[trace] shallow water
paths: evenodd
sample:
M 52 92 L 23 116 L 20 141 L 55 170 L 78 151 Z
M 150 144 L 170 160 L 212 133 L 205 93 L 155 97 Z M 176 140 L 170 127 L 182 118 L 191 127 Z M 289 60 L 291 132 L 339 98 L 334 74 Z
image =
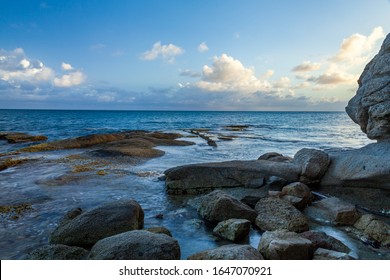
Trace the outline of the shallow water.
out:
M 145 227 L 166 226 L 180 243 L 183 258 L 202 250 L 212 248 L 225 243 L 212 235 L 210 226 L 199 219 L 195 209 L 188 205 L 189 196 L 168 196 L 165 192 L 164 182 L 157 179 L 168 168 L 188 163 L 242 159 L 254 159 L 266 152 L 275 151 L 291 156 L 298 150 L 304 147 L 326 149 L 360 147 L 370 142 L 349 119 L 344 113 L 265 113 L 243 112 L 122 112 L 100 111 L 46 111 L 0 110 L 0 131 L 16 131 L 48 135 L 50 140 L 61 139 L 95 133 L 103 133 L 137 129 L 181 132 L 188 137 L 183 139 L 195 142 L 194 146 L 178 147 L 157 147 L 165 152 L 164 156 L 134 166 L 123 161 L 115 162 L 104 167 L 107 174 L 102 176 L 95 173 L 100 167 L 89 172 L 71 173 L 72 164 L 63 160 L 67 155 L 82 153 L 82 150 L 60 151 L 19 155 L 36 159 L 0 172 L 0 205 L 32 204 L 32 210 L 24 213 L 17 220 L 3 219 L 0 228 L 0 259 L 19 259 L 34 248 L 47 244 L 49 235 L 66 212 L 75 207 L 90 209 L 106 202 L 126 198 L 138 200 L 145 212 Z M 333 235 L 340 236 L 355 247 L 354 252 L 361 258 L 375 259 L 389 257 L 361 245 L 356 241 L 329 227 L 313 224 L 313 228 L 319 227 Z M 209 147 L 201 137 L 194 138 L 183 130 L 192 128 L 209 128 L 208 136 L 217 141 L 218 147 Z M 0 141 L 0 152 L 8 152 L 26 145 L 22 144 L 13 145 Z M 252 229 L 249 243 L 257 248 L 261 233 Z M 229 125 L 249 125 L 244 131 L 230 131 L 224 127 Z M 221 141 L 216 138 L 220 134 L 238 137 L 231 141 Z M 163 219 L 156 218 L 156 214 L 163 214 Z

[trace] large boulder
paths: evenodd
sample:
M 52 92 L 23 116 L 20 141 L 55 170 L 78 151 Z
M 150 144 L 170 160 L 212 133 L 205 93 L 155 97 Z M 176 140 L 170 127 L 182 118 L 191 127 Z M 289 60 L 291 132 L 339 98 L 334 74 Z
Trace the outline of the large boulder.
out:
M 63 244 L 71 246 L 78 246 L 88 248 L 95 244 L 100 239 L 120 233 L 132 230 L 140 229 L 143 227 L 144 219 L 144 213 L 140 205 L 134 200 L 121 200 L 117 201 L 111 202 L 91 210 L 83 212 L 81 209 L 76 209 L 69 212 L 50 236 L 50 242 L 54 244 Z
M 301 167 L 301 171 L 299 181 L 305 183 L 318 183 L 326 172 L 328 167 L 330 163 L 330 159 L 327 153 L 319 150 L 313 149 L 309 149 L 305 148 L 298 151 L 294 156 L 293 163 Z
M 374 239 L 377 242 L 382 246 L 386 247 L 390 247 L 390 225 L 389 225 L 382 221 L 378 219 L 374 216 L 370 214 L 367 214 L 363 215 L 355 222 L 354 227 L 360 230 L 366 235 L 370 238 Z
M 217 190 L 202 197 L 200 205 L 198 208 L 198 213 L 205 219 L 211 222 L 219 222 L 233 218 L 244 219 L 254 222 L 257 215 L 255 211 L 251 208 L 245 204 L 241 202 L 235 198 L 221 191 Z
M 290 202 L 296 208 L 301 210 L 311 203 L 313 201 L 314 197 L 312 193 L 310 188 L 306 185 L 300 182 L 295 182 L 283 187 L 283 188 L 279 195 L 282 199 Z
M 239 245 L 233 244 L 235 245 L 225 245 L 217 248 L 204 251 L 196 253 L 188 257 L 188 260 L 264 260 L 263 256 L 254 248 L 249 245 Z
M 261 199 L 256 205 L 255 209 L 258 214 L 255 223 L 261 230 L 266 231 L 284 230 L 296 232 L 303 232 L 309 229 L 308 225 L 307 220 L 303 214 L 292 205 L 288 202 L 276 197 L 269 197 Z
M 33 260 L 81 260 L 86 258 L 89 252 L 83 248 L 73 246 L 69 246 L 60 244 L 46 245 L 34 250 L 28 254 L 26 259 Z
M 379 52 L 366 66 L 358 81 L 359 87 L 356 94 L 349 102 L 346 108 L 347 113 L 355 123 L 359 124 L 363 132 L 371 139 L 381 140 L 390 138 L 390 33 L 384 41 Z
M 165 234 L 152 233 L 144 230 L 133 230 L 105 238 L 97 242 L 92 248 L 88 258 L 94 260 L 176 260 L 180 259 L 180 248 L 177 240 Z
M 228 219 L 230 220 L 223 221 L 219 223 L 218 224 L 213 230 L 213 234 L 217 236 L 231 241 L 236 242 L 243 240 L 244 240 L 249 237 L 248 236 L 250 231 L 251 223 L 249 220 L 243 219 Z
M 259 244 L 258 249 L 265 259 L 272 260 L 308 260 L 312 258 L 313 254 L 313 245 L 311 241 L 307 239 L 302 237 L 298 234 L 294 232 L 282 231 L 265 231 L 262 236 Z

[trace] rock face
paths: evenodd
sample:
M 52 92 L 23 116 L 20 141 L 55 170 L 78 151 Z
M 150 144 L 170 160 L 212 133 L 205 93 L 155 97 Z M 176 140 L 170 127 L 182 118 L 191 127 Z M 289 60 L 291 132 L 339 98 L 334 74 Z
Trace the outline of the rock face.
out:
M 71 246 L 90 247 L 100 239 L 120 233 L 132 230 L 140 229 L 143 227 L 144 219 L 144 213 L 140 205 L 134 200 L 121 200 L 119 201 L 111 202 L 89 211 L 83 212 L 79 208 L 68 213 L 63 220 L 50 236 L 50 242 L 54 244 L 63 244 Z
M 308 260 L 312 258 L 313 252 L 313 246 L 311 241 L 302 237 L 298 234 L 293 232 L 281 231 L 266 231 L 262 236 L 259 245 L 258 249 L 265 259 L 272 260 Z
M 257 215 L 255 211 L 251 208 L 245 204 L 241 202 L 235 198 L 220 191 L 216 190 L 202 197 L 202 200 L 198 209 L 198 213 L 205 219 L 211 222 L 219 222 L 227 220 L 232 218 L 245 219 L 254 222 Z
M 251 223 L 249 220 L 241 219 L 228 219 L 230 220 L 223 221 L 219 223 L 218 224 L 213 230 L 213 234 L 219 237 L 235 242 L 239 241 L 244 240 L 248 237 L 250 229 Z
M 390 226 L 382 221 L 379 220 L 374 216 L 370 214 L 367 214 L 363 215 L 358 219 L 354 225 L 354 227 L 360 230 L 365 234 L 376 241 L 382 246 L 386 247 L 390 247 Z
M 345 253 L 339 252 L 321 248 L 318 248 L 314 253 L 313 260 L 353 260 L 354 258 Z
M 353 225 L 359 217 L 359 215 L 354 205 L 335 197 L 331 197 L 315 202 L 305 210 L 306 215 L 315 220 L 326 222 L 329 222 L 335 225 Z
M 97 242 L 92 248 L 88 259 L 97 260 L 176 260 L 180 259 L 180 248 L 178 242 L 174 239 L 165 234 L 158 234 L 143 230 L 135 230 L 108 237 Z
M 27 259 L 32 260 L 79 260 L 86 259 L 87 255 L 88 255 L 89 251 L 79 247 L 63 245 L 61 244 L 54 245 L 47 245 L 37 249 L 28 254 Z
M 381 140 L 390 138 L 390 33 L 384 41 L 379 52 L 366 66 L 358 81 L 359 87 L 355 96 L 350 100 L 346 109 L 347 113 L 355 123 L 359 124 L 363 132 L 365 132 L 370 139 L 374 139 Z
M 308 231 L 300 234 L 300 236 L 305 238 L 311 241 L 314 245 L 315 249 L 320 248 L 346 253 L 349 253 L 351 250 L 343 243 L 337 239 L 331 236 L 330 236 L 323 232 L 317 231 Z
M 307 221 L 304 215 L 298 210 L 288 202 L 283 200 L 279 198 L 272 197 L 268 197 L 260 200 L 256 205 L 255 209 L 258 214 L 255 223 L 260 229 L 265 231 L 284 230 L 296 232 L 301 232 L 306 231 L 309 229 Z
M 188 257 L 188 260 L 264 260 L 263 256 L 254 248 L 249 245 L 225 245 L 218 248 L 204 251 L 194 254 Z

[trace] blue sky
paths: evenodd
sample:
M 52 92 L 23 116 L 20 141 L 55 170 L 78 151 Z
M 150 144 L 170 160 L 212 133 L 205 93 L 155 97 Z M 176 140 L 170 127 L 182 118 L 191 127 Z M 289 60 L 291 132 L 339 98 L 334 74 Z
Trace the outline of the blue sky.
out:
M 174 110 L 342 110 L 357 88 L 357 80 L 366 63 L 377 53 L 384 38 L 390 31 L 390 0 L 332 0 L 326 1 L 206 0 L 78 1 L 67 1 L 1 0 L 0 8 L 0 108 L 75 109 Z

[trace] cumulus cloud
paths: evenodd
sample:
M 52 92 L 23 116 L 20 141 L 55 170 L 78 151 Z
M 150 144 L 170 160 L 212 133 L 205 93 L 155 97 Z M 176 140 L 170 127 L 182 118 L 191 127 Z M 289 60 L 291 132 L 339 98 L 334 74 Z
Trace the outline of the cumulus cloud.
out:
M 62 62 L 61 66 L 62 70 L 67 71 L 73 70 L 73 67 L 71 66 L 72 65 L 64 62 Z
M 308 72 L 318 70 L 321 66 L 321 64 L 320 63 L 316 63 L 309 61 L 305 61 L 300 64 L 296 66 L 291 70 L 294 72 Z
M 161 58 L 166 61 L 170 63 L 173 63 L 176 56 L 180 55 L 184 53 L 184 49 L 180 47 L 173 44 L 164 45 L 163 46 L 159 40 L 158 42 L 157 42 L 153 45 L 152 49 L 147 51 L 142 54 L 141 58 L 144 60 L 154 60 L 158 58 Z
M 198 47 L 198 51 L 202 53 L 205 52 L 206 52 L 210 49 L 209 48 L 206 43 L 207 42 L 202 42 Z
M 64 76 L 54 78 L 53 82 L 55 86 L 60 87 L 70 87 L 82 84 L 85 80 L 85 75 L 80 71 L 76 71 L 71 73 L 63 75 Z

